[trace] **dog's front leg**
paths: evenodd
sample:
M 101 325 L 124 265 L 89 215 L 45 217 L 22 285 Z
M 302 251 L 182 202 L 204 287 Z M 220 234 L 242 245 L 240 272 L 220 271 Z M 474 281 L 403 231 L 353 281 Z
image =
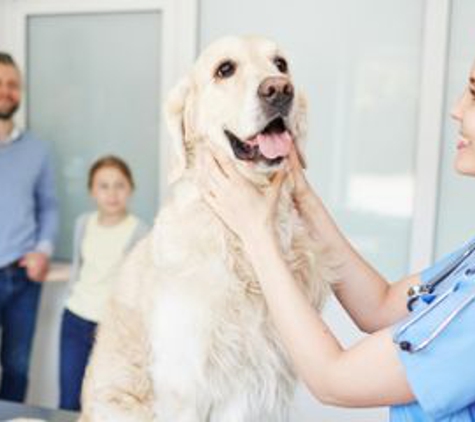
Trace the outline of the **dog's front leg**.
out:
M 181 394 L 174 393 L 170 391 L 165 394 L 161 394 L 157 392 L 158 400 L 156 409 L 157 421 L 162 422 L 208 422 L 209 420 L 205 409 L 200 409 L 200 406 L 190 397 L 185 397 Z
M 155 407 L 155 413 L 158 422 L 210 422 L 209 416 L 211 407 L 210 394 L 206 389 L 206 385 L 197 381 L 196 376 L 193 371 L 183 370 L 186 366 L 184 359 L 182 366 L 172 365 L 167 361 L 169 372 L 165 368 L 155 375 L 154 381 Z
M 83 388 L 82 401 L 82 415 L 78 422 L 150 422 L 155 421 L 152 402 L 152 389 L 147 370 L 148 366 L 149 352 L 141 317 L 138 312 L 112 300 L 107 317 L 101 322 L 96 342 L 86 376 Z

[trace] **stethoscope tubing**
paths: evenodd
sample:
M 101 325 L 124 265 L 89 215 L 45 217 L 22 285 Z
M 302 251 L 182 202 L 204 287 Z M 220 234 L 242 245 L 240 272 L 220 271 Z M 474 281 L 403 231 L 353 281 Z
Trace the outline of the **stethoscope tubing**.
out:
M 438 297 L 423 310 L 398 328 L 393 337 L 393 341 L 404 351 L 411 353 L 416 353 L 424 349 L 430 344 L 444 331 L 457 315 L 458 315 L 473 302 L 475 301 L 475 290 L 455 309 L 452 311 L 426 339 L 415 345 L 408 341 L 401 340 L 402 335 L 414 324 L 425 316 L 446 299 L 459 288 L 460 283 L 456 283 L 449 289 Z M 475 249 L 475 241 L 467 249 L 457 260 L 437 275 L 430 281 L 424 284 L 422 288 L 417 289 L 409 300 L 409 304 L 413 303 L 425 294 L 432 293 L 435 287 L 455 271 Z
M 434 288 L 441 282 L 454 272 L 465 260 L 470 255 L 475 251 L 475 242 L 472 242 L 467 248 L 461 256 L 454 262 L 445 269 L 438 274 L 431 280 L 424 284 L 424 285 L 429 292 L 433 291 Z
M 413 348 L 412 353 L 416 353 L 424 349 L 438 337 L 448 326 L 456 316 L 460 314 L 463 310 L 467 308 L 469 304 L 475 301 L 475 291 L 470 295 L 454 310 L 449 315 L 428 337 L 427 339 L 419 344 Z

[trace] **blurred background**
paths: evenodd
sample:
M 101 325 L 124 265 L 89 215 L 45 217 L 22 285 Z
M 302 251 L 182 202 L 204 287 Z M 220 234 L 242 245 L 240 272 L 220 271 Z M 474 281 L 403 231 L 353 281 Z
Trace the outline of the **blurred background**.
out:
M 391 281 L 422 268 L 475 234 L 475 199 L 473 181 L 461 179 L 452 169 L 457 127 L 449 118 L 450 107 L 464 88 L 475 51 L 475 1 L 463 0 L 143 0 L 0 0 L 0 49 L 11 52 L 24 71 L 26 85 L 25 100 L 18 121 L 50 144 L 54 153 L 61 209 L 61 232 L 56 251 L 56 261 L 67 262 L 71 254 L 73 222 L 76 216 L 91 207 L 85 185 L 87 170 L 93 159 L 111 151 L 128 159 L 138 183 L 132 209 L 151 224 L 166 190 L 167 134 L 162 122 L 161 105 L 168 89 L 184 74 L 199 51 L 215 38 L 231 34 L 259 34 L 276 40 L 289 55 L 296 83 L 309 97 L 309 135 L 306 149 L 309 177 L 335 216 L 337 222 L 361 253 Z M 29 403 L 49 407 L 56 407 L 59 321 L 67 287 L 65 282 L 52 282 L 45 286 L 35 345 Z M 328 421 L 386 421 L 387 409 L 345 410 L 319 405 L 302 387 L 298 392 L 293 409 L 293 422 Z M 362 336 L 332 300 L 325 309 L 325 317 L 345 345 L 351 345 Z

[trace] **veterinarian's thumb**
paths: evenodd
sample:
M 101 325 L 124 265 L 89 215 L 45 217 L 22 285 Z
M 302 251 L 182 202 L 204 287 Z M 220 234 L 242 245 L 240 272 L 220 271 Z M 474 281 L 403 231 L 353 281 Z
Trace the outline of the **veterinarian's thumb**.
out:
M 292 194 L 293 199 L 297 207 L 299 207 L 301 202 L 311 193 L 311 189 L 309 184 L 306 178 L 300 161 L 298 157 L 297 151 L 293 148 L 290 154 L 288 165 L 289 163 L 289 171 L 293 185 Z
M 239 180 L 242 178 L 236 169 L 234 164 L 230 158 L 226 154 L 223 149 L 215 146 L 209 146 L 209 150 L 212 155 L 218 164 L 221 170 L 226 177 Z
M 283 169 L 277 172 L 274 176 L 271 182 L 267 196 L 269 201 L 273 205 L 278 201 L 284 181 L 285 181 L 288 175 L 288 171 Z

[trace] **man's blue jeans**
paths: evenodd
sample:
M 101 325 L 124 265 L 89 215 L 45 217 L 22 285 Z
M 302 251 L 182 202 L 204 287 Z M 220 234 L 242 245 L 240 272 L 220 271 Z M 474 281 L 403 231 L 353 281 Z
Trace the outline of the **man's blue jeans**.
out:
M 94 342 L 97 325 L 95 322 L 89 321 L 82 318 L 65 308 L 62 319 L 60 341 L 60 400 L 59 407 L 64 410 L 79 411 L 82 385 L 85 372 Z
M 20 402 L 24 401 L 27 391 L 29 366 L 41 290 L 41 284 L 30 280 L 27 275 L 25 269 L 13 265 L 0 269 L 0 316 L 1 338 L 0 362 L 2 370 L 0 389 L 0 399 L 9 400 Z

